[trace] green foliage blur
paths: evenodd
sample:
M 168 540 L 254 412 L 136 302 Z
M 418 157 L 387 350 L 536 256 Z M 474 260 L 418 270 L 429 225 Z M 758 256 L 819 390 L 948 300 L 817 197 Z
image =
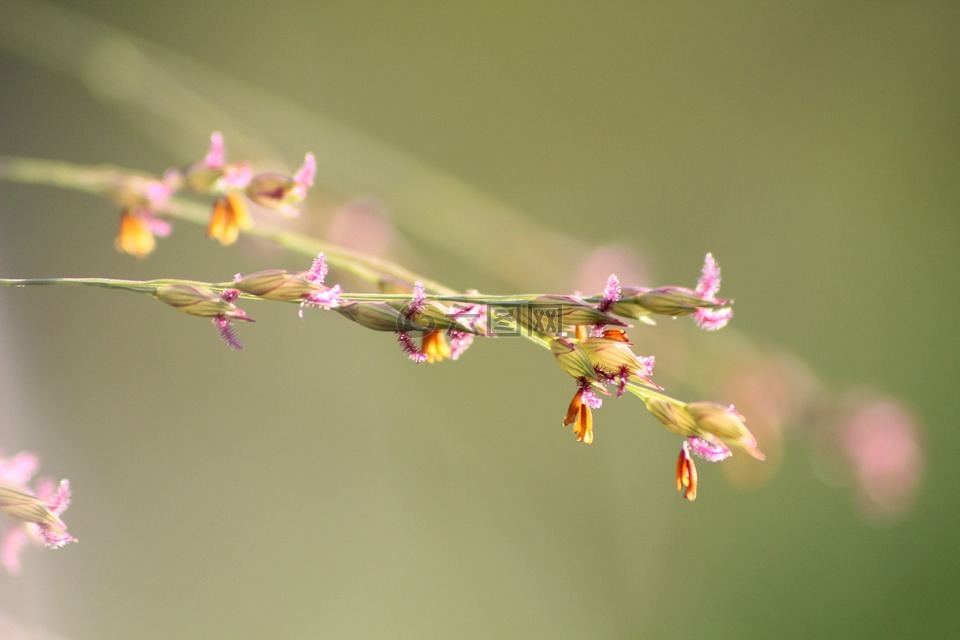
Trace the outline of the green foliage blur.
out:
M 926 469 L 912 507 L 881 523 L 864 516 L 853 487 L 825 453 L 816 416 L 785 429 L 784 452 L 761 483 L 731 483 L 717 466 L 701 465 L 700 498 L 689 505 L 673 489 L 673 465 L 679 445 L 632 397 L 608 402 L 595 414 L 596 442 L 584 448 L 560 425 L 574 387 L 545 352 L 517 339 L 480 340 L 458 362 L 419 367 L 403 359 L 391 336 L 370 333 L 335 316 L 264 303 L 245 307 L 258 323 L 237 328 L 246 351 L 226 350 L 205 321 L 176 314 L 145 298 L 98 290 L 0 290 L 0 449 L 37 451 L 45 474 L 71 479 L 75 500 L 65 519 L 81 543 L 57 551 L 31 550 L 19 579 L 0 574 L 0 617 L 65 638 L 857 638 L 950 637 L 958 632 L 957 476 L 958 258 L 960 195 L 960 4 L 948 2 L 490 2 L 396 1 L 233 2 L 60 0 L 67 23 L 10 16 L 46 15 L 47 3 L 6 0 L 0 6 L 0 153 L 158 171 L 202 158 L 210 131 L 225 130 L 232 156 L 296 167 L 307 150 L 318 154 L 320 188 L 300 229 L 321 234 L 337 199 L 375 197 L 394 222 L 392 258 L 453 286 L 500 292 L 573 291 L 585 247 L 635 251 L 648 285 L 693 285 L 705 253 L 712 250 L 723 268 L 723 293 L 737 299 L 731 332 L 673 341 L 674 324 L 632 331 L 640 353 L 656 355 L 676 396 L 698 400 L 698 379 L 726 375 L 710 341 L 795 353 L 836 399 L 862 388 L 900 399 L 921 422 Z M 222 248 L 183 223 L 143 262 L 113 251 L 117 211 L 109 201 L 55 189 L 0 183 L 0 276 L 224 279 L 261 268 L 307 268 L 301 259 L 255 241 Z M 189 90 L 176 93 L 136 71 L 157 64 Z M 127 34 L 88 51 L 76 44 L 102 27 Z

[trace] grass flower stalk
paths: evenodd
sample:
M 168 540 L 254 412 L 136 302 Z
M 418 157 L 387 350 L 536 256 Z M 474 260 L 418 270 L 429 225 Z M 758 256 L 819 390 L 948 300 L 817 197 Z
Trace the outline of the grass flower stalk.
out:
M 670 431 L 684 438 L 677 468 L 677 485 L 689 501 L 696 497 L 697 477 L 693 456 L 716 462 L 730 456 L 731 447 L 763 460 L 756 441 L 734 408 L 711 402 L 686 402 L 670 397 L 653 381 L 654 357 L 637 355 L 627 334 L 632 319 L 651 324 L 653 316 L 692 316 L 701 329 L 717 330 L 732 318 L 731 301 L 717 297 L 721 272 L 715 258 L 708 253 L 695 288 L 622 286 L 614 274 L 600 293 L 590 296 L 550 292 L 497 295 L 459 291 L 389 261 L 252 219 L 247 203 L 295 216 L 313 181 L 316 163 L 311 153 L 293 176 L 255 173 L 247 162 L 228 163 L 224 138 L 214 132 L 206 156 L 181 170 L 169 170 L 158 177 L 109 166 L 84 166 L 27 158 L 0 158 L 0 180 L 50 185 L 108 197 L 122 209 L 116 245 L 119 251 L 143 258 L 156 248 L 156 237 L 168 236 L 172 221 L 204 226 L 209 237 L 224 245 L 233 244 L 242 234 L 264 239 L 313 261 L 302 271 L 265 269 L 217 283 L 176 279 L 131 280 L 104 278 L 0 278 L 0 287 L 69 286 L 97 287 L 146 294 L 183 313 L 211 319 L 223 341 L 231 348 L 242 349 L 233 329 L 234 321 L 253 322 L 244 308 L 250 301 L 293 303 L 304 309 L 334 310 L 344 318 L 371 330 L 395 333 L 401 351 L 417 364 L 458 359 L 475 338 L 517 335 L 550 351 L 562 371 L 573 378 L 577 389 L 562 421 L 583 445 L 595 441 L 593 412 L 602 406 L 601 394 L 622 396 L 626 390 L 640 398 L 649 412 Z M 329 268 L 354 275 L 377 290 L 350 292 L 326 283 Z

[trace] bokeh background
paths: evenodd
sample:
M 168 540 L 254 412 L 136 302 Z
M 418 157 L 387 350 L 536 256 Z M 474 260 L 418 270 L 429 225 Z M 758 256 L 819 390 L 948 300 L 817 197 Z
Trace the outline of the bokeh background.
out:
M 677 443 L 631 398 L 604 403 L 593 446 L 578 446 L 560 422 L 574 387 L 545 352 L 519 340 L 481 341 L 458 362 L 416 367 L 401 356 L 390 336 L 369 333 L 333 314 L 298 314 L 284 305 L 248 305 L 258 324 L 239 327 L 244 353 L 226 350 L 207 322 L 171 312 L 146 298 L 97 290 L 0 290 L 0 448 L 39 452 L 45 474 L 71 478 L 75 501 L 65 518 L 80 543 L 55 552 L 31 550 L 21 577 L 0 576 L 0 615 L 9 638 L 673 638 L 948 637 L 956 634 L 959 580 L 957 293 L 960 192 L 960 6 L 953 2 L 249 2 L 4 2 L 0 3 L 0 153 L 159 171 L 201 158 L 210 131 L 222 130 L 234 159 L 252 158 L 259 168 L 290 168 L 312 149 L 321 171 L 300 230 L 382 252 L 453 286 L 496 292 L 598 290 L 611 269 L 642 284 L 693 286 L 705 252 L 714 251 L 724 270 L 723 294 L 737 298 L 734 325 L 718 334 L 696 334 L 682 321 L 633 330 L 639 352 L 658 356 L 657 379 L 677 396 L 734 402 L 745 410 L 771 460 L 702 465 L 700 498 L 689 505 L 672 488 Z M 266 267 L 305 268 L 304 259 L 249 239 L 223 249 L 185 223 L 144 262 L 113 251 L 117 208 L 87 194 L 0 182 L 0 272 L 4 277 L 91 276 L 220 279 Z M 856 473 L 857 452 L 870 449 L 870 424 L 887 421 L 908 436 L 878 453 L 896 472 L 872 499 Z M 862 432 L 843 436 L 856 405 L 874 398 L 891 399 Z

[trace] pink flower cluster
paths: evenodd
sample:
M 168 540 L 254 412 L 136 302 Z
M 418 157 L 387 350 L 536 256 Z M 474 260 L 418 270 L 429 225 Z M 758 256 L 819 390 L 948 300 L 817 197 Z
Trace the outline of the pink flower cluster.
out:
M 225 245 L 234 244 L 240 231 L 250 229 L 253 224 L 247 200 L 290 217 L 300 215 L 295 205 L 303 201 L 314 181 L 317 163 L 312 153 L 306 153 L 302 166 L 291 176 L 273 173 L 254 173 L 250 165 L 244 162 L 228 163 L 224 139 L 221 133 L 213 132 L 205 157 L 181 170 L 169 169 L 160 179 L 150 179 L 134 176 L 115 186 L 113 197 L 122 207 L 120 222 L 115 245 L 119 251 L 142 258 L 148 255 L 156 248 L 156 236 L 164 237 L 170 235 L 171 225 L 160 216 L 171 211 L 170 199 L 182 189 L 215 197 L 207 232 L 207 236 Z

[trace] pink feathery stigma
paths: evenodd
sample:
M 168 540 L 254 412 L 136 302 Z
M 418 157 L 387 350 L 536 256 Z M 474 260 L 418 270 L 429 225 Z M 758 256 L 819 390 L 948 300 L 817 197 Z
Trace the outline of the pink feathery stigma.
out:
M 470 303 L 454 303 L 453 310 L 450 315 L 462 324 L 464 324 L 474 330 L 478 330 L 480 325 L 486 315 L 487 309 L 486 305 L 481 305 Z M 465 292 L 470 295 L 478 295 L 479 291 L 472 289 Z
M 655 356 L 635 356 L 635 364 L 632 371 L 629 367 L 622 366 L 616 378 L 607 382 L 618 384 L 617 397 L 621 397 L 625 389 L 631 378 L 635 376 L 646 385 L 656 389 L 664 388 L 650 379 L 652 377 L 655 364 Z
M 42 477 L 37 484 L 36 496 L 45 503 L 46 508 L 56 519 L 56 523 L 33 523 L 33 530 L 38 536 L 42 543 L 51 548 L 58 548 L 76 539 L 66 531 L 66 526 L 58 517 L 69 507 L 71 494 L 69 480 L 62 480 L 56 487 L 52 479 Z
M 642 377 L 647 378 L 652 376 L 655 365 L 655 356 L 637 356 L 637 358 L 640 363 L 637 373 Z
M 455 303 L 450 315 L 460 323 L 475 331 L 479 330 L 479 325 L 486 313 L 486 307 L 483 305 Z M 458 331 L 451 328 L 447 333 L 449 340 L 451 360 L 456 360 L 467 350 L 474 340 L 474 333 Z M 479 293 L 475 290 L 466 292 L 474 296 Z
M 223 290 L 220 297 L 225 302 L 232 303 L 239 297 L 241 293 L 238 289 L 229 288 Z
M 413 305 L 418 308 L 424 304 L 425 294 L 424 286 L 421 281 L 417 281 L 414 283 L 413 298 Z
M 70 505 L 71 497 L 71 491 L 69 481 L 65 479 L 60 482 L 54 490 L 52 487 L 52 481 L 46 479 L 45 486 L 38 487 L 38 496 L 45 500 L 49 509 L 54 515 L 59 517 Z
M 38 532 L 44 545 L 51 549 L 59 548 L 67 544 L 77 540 L 61 525 L 53 525 L 44 523 L 37 525 Z
M 732 455 L 730 449 L 720 442 L 713 443 L 698 437 L 689 437 L 684 442 L 683 446 L 686 451 L 700 458 L 710 462 L 718 462 L 724 460 Z
M 411 360 L 417 363 L 422 363 L 427 361 L 428 355 L 421 350 L 407 333 L 403 332 L 397 332 L 398 340 L 402 350 L 407 356 Z
M 38 524 L 38 532 L 44 544 L 51 548 L 58 548 L 76 540 L 72 535 L 67 532 L 66 527 L 58 517 L 69 507 L 71 494 L 69 480 L 62 480 L 52 494 L 47 497 L 49 490 L 43 491 L 38 490 L 38 495 L 47 501 L 48 509 L 58 520 L 57 525 L 45 523 Z
M 710 252 L 705 257 L 704 265 L 695 290 L 698 295 L 708 300 L 720 303 L 726 303 L 726 301 L 715 297 L 719 290 L 720 284 L 720 269 Z M 721 329 L 729 322 L 733 315 L 733 309 L 728 307 L 718 309 L 700 308 L 694 314 L 695 323 L 703 330 L 712 331 Z
M 707 253 L 702 271 L 695 290 L 699 296 L 712 300 L 719 290 L 720 284 L 720 269 L 711 253 Z
M 225 163 L 225 146 L 223 137 L 220 132 L 213 132 L 210 138 L 210 147 L 204 161 L 205 166 L 210 169 L 222 169 Z
M 425 302 L 425 292 L 423 283 L 417 280 L 414 284 L 413 293 L 411 303 L 406 306 L 403 311 L 405 317 L 410 318 L 422 308 Z
M 328 272 L 328 266 L 324 253 L 319 253 L 317 257 L 314 260 L 308 272 L 307 279 L 311 282 L 317 284 L 323 284 Z
M 625 365 L 621 366 L 617 376 L 616 382 L 617 386 L 616 397 L 621 398 L 631 377 L 631 372 L 629 367 Z
M 294 176 L 294 180 L 297 184 L 302 185 L 306 188 L 312 187 L 314 181 L 316 170 L 316 162 L 313 153 L 306 153 L 303 165 L 298 169 Z
M 341 287 L 339 284 L 325 291 L 316 291 L 309 294 L 305 299 L 306 303 L 328 309 L 332 309 L 341 305 Z
M 698 327 L 704 330 L 711 331 L 719 330 L 728 324 L 733 315 L 733 309 L 729 307 L 718 309 L 698 309 L 694 315 L 694 319 Z
M 341 297 L 342 290 L 339 284 L 333 287 L 324 291 L 316 291 L 312 292 L 305 297 L 301 303 L 298 314 L 302 320 L 305 307 L 317 307 L 327 310 L 337 308 L 342 304 Z
M 236 337 L 234 328 L 230 320 L 222 315 L 213 317 L 212 322 L 216 327 L 221 340 L 231 348 L 237 350 L 242 350 L 243 347 Z
M 451 330 L 448 332 L 450 349 L 450 360 L 457 360 L 467 349 L 472 343 L 474 339 L 474 335 L 470 333 Z
M 611 274 L 608 279 L 601 302 L 599 303 L 598 307 L 601 312 L 606 312 L 621 298 L 622 294 L 619 280 L 615 274 Z
M 599 409 L 602 405 L 602 399 L 598 397 L 592 387 L 591 381 L 585 377 L 578 378 L 578 385 L 581 395 L 581 401 L 592 409 Z
M 585 389 L 581 396 L 581 400 L 592 409 L 599 409 L 602 405 L 602 399 L 596 395 L 596 393 L 591 389 Z

